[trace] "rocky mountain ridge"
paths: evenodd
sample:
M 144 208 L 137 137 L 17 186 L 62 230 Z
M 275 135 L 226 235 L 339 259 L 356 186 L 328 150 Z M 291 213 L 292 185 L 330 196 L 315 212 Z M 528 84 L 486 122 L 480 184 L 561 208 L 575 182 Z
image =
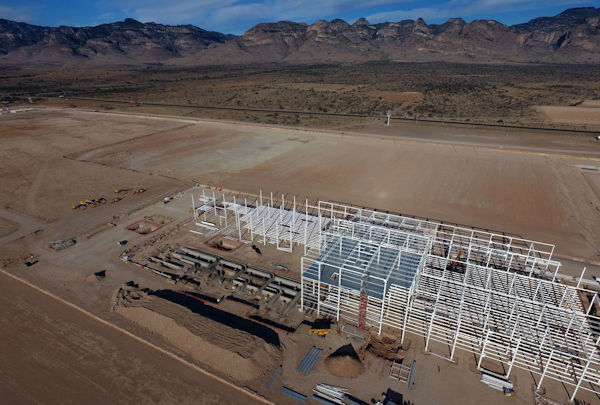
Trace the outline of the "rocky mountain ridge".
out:
M 171 26 L 153 23 L 142 23 L 132 19 L 91 27 L 43 27 L 0 19 L 0 64 L 48 64 L 121 65 L 161 64 L 174 65 L 204 65 L 278 63 L 298 64 L 311 63 L 359 63 L 372 61 L 513 62 L 600 63 L 600 8 L 586 7 L 567 10 L 553 17 L 540 17 L 523 24 L 508 26 L 493 20 L 475 20 L 468 23 L 460 18 L 453 18 L 442 24 L 428 24 L 422 19 L 372 24 L 362 18 L 351 24 L 339 19 L 329 21 L 319 20 L 311 24 L 284 21 L 258 24 L 239 37 L 204 30 L 192 25 Z

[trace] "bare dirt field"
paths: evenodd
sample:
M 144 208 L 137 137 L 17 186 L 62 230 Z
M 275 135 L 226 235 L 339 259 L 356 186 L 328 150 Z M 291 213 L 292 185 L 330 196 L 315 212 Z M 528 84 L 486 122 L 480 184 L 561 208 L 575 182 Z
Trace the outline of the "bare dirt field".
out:
M 189 188 L 200 183 L 257 194 L 258 190 L 313 200 L 333 200 L 488 229 L 557 244 L 558 253 L 594 261 L 600 257 L 600 202 L 597 192 L 600 147 L 587 137 L 557 136 L 539 133 L 466 130 L 459 127 L 420 126 L 412 123 L 383 126 L 374 122 L 342 132 L 311 131 L 170 117 L 154 117 L 60 109 L 49 109 L 0 116 L 1 179 L 0 216 L 20 225 L 19 230 L 4 228 L 0 266 L 119 326 L 214 373 L 282 404 L 290 400 L 277 393 L 281 385 L 300 385 L 306 394 L 319 382 L 355 387 L 363 399 L 373 398 L 394 383 L 387 379 L 387 363 L 373 359 L 358 381 L 329 375 L 321 359 L 308 379 L 294 370 L 312 345 L 321 345 L 326 356 L 348 342 L 346 337 L 309 337 L 306 325 L 293 334 L 281 336 L 281 352 L 195 316 L 180 307 L 151 298 L 136 305 L 114 306 L 117 289 L 132 280 L 154 291 L 172 287 L 165 279 L 119 259 L 125 248 L 115 242 L 127 239 L 127 248 L 134 246 L 168 249 L 172 244 L 171 235 L 183 231 L 185 243 L 197 240 L 185 228 L 191 221 Z M 100 363 L 98 373 L 118 369 L 125 382 L 114 390 L 122 398 L 140 398 L 140 402 L 158 402 L 154 395 L 168 402 L 186 402 L 199 389 L 210 403 L 215 388 L 179 375 L 167 358 L 164 370 L 153 364 L 154 354 L 138 360 L 144 349 L 128 343 L 82 320 L 68 308 L 55 308 L 47 299 L 3 280 L 2 322 L 9 322 L 0 349 L 10 355 L 10 367 L 0 367 L 10 385 L 5 388 L 21 403 L 45 394 L 40 391 L 27 391 L 30 367 L 52 375 L 49 382 L 69 380 L 69 363 L 93 402 L 103 402 L 106 394 L 96 381 L 108 374 L 88 377 L 89 364 Z M 406 399 L 419 404 L 446 400 L 479 403 L 489 398 L 489 389 L 478 382 L 480 374 L 473 370 L 473 356 L 462 354 L 457 365 L 440 361 L 441 372 L 435 381 L 437 361 L 420 352 L 421 342 L 414 341 L 413 358 L 421 362 L 414 392 L 399 387 Z M 245 262 L 272 270 L 272 264 L 289 265 L 292 278 L 298 276 L 298 258 L 267 248 L 260 259 L 246 245 L 234 253 Z M 66 354 L 56 361 L 53 348 L 65 354 L 64 339 L 87 348 L 90 357 L 80 362 Z M 530 374 L 517 371 L 514 377 L 521 403 L 532 402 Z M 146 234 L 127 230 L 128 226 L 150 218 L 163 218 L 160 230 Z M 78 243 L 64 250 L 51 253 L 47 248 L 49 241 L 74 237 Z M 20 366 L 15 355 L 20 334 L 26 337 L 23 352 L 36 353 Z M 109 202 L 83 210 L 70 208 L 84 199 L 104 197 Z M 281 360 L 285 370 L 271 391 L 266 388 L 266 381 Z M 553 398 L 567 398 L 559 384 L 548 384 Z M 37 319 L 16 329 L 13 316 Z M 41 334 L 48 335 L 43 352 L 34 345 Z M 73 395 L 72 386 L 57 388 L 56 395 Z M 235 369 L 218 361 L 225 358 L 241 366 Z M 122 343 L 128 349 L 125 363 L 120 363 Z M 506 399 L 496 391 L 491 403 L 501 403 Z M 106 278 L 96 280 L 94 273 L 106 269 Z M 462 398 L 466 386 L 473 393 L 469 399 Z M 160 201 L 168 195 L 176 198 L 167 204 Z M 125 194 L 114 193 L 115 188 L 128 188 Z M 374 137 L 353 132 L 375 132 Z M 37 264 L 28 267 L 23 263 L 37 260 Z M 142 391 L 128 397 L 129 390 Z M 164 374 L 164 381 L 151 384 Z M 231 402 L 224 392 L 222 402 Z M 141 186 L 148 191 L 134 193 Z M 112 198 L 123 198 L 111 205 Z
M 219 381 L 196 370 L 76 310 L 5 275 L 0 273 L 0 357 L 0 389 L 4 401 L 13 404 L 45 403 L 50 404 L 81 403 L 99 404 L 112 403 L 195 403 L 209 404 L 262 403 L 256 399 L 234 390 Z
M 592 100 L 574 107 L 566 106 L 540 106 L 539 109 L 550 121 L 554 123 L 573 124 L 600 125 L 600 106 L 596 104 L 598 100 Z
M 0 237 L 6 235 L 10 234 L 14 232 L 19 228 L 18 224 L 5 218 L 1 217 L 0 218 Z
M 559 253 L 591 260 L 600 259 L 600 220 L 597 214 L 600 206 L 598 198 L 585 179 L 578 165 L 597 165 L 596 161 L 581 160 L 563 155 L 572 151 L 560 149 L 560 144 L 580 145 L 583 150 L 589 141 L 560 137 L 557 148 L 559 156 L 546 153 L 545 144 L 540 152 L 535 152 L 534 141 L 517 146 L 526 148 L 525 152 L 497 150 L 469 145 L 476 135 L 448 139 L 455 144 L 431 144 L 391 138 L 376 139 L 352 135 L 319 134 L 303 131 L 215 123 L 184 124 L 169 131 L 146 135 L 71 154 L 77 165 L 88 164 L 106 170 L 119 170 L 140 177 L 153 173 L 153 179 L 168 182 L 174 177 L 189 184 L 200 182 L 252 193 L 273 191 L 277 193 L 297 194 L 301 198 L 334 200 L 519 235 L 526 238 L 556 244 Z M 86 116 L 91 120 L 101 120 L 102 114 L 63 111 L 59 113 Z M 526 143 L 527 134 L 521 134 L 520 143 Z M 116 120 L 133 118 L 113 115 Z M 70 211 L 66 200 L 64 211 Z M 105 191 L 115 187 L 115 181 Z

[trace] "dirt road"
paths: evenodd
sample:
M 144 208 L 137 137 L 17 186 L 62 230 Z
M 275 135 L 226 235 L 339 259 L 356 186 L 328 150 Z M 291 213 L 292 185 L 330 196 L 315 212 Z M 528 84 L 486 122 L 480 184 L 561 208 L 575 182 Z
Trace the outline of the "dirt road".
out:
M 19 228 L 15 231 L 8 234 L 0 237 L 0 246 L 4 244 L 29 234 L 37 230 L 37 229 L 41 229 L 42 225 L 40 222 L 32 219 L 23 215 L 20 215 L 5 209 L 0 208 L 0 218 L 4 218 L 8 220 L 18 224 Z

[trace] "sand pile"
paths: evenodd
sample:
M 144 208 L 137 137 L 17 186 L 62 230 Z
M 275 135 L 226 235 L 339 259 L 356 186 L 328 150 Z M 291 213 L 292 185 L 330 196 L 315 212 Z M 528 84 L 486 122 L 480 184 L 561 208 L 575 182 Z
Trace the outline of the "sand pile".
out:
M 96 272 L 90 275 L 86 278 L 86 282 L 91 283 L 95 283 L 95 282 L 104 280 L 106 276 L 106 270 L 101 270 L 103 271 Z
M 336 376 L 340 377 L 353 378 L 358 376 L 364 372 L 364 367 L 361 362 L 352 345 L 349 344 L 341 347 L 329 356 L 325 361 L 325 366 L 330 373 Z

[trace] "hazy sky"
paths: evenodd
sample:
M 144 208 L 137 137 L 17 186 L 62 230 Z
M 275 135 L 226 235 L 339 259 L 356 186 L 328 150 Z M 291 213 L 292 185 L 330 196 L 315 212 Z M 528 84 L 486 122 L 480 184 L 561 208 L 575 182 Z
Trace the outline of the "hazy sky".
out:
M 287 20 L 310 23 L 320 19 L 341 18 L 351 23 L 363 16 L 373 23 L 423 17 L 428 23 L 440 23 L 452 17 L 462 17 L 468 21 L 475 19 L 495 19 L 508 25 L 524 22 L 539 16 L 552 16 L 570 7 L 598 6 L 597 1 L 565 0 L 451 0 L 447 1 L 429 0 L 285 0 L 74 0 L 28 0 L 10 1 L 0 0 L 0 18 L 50 26 L 66 25 L 85 26 L 117 21 L 130 17 L 145 22 L 152 21 L 167 24 L 192 24 L 205 29 L 227 33 L 240 34 L 260 22 Z

